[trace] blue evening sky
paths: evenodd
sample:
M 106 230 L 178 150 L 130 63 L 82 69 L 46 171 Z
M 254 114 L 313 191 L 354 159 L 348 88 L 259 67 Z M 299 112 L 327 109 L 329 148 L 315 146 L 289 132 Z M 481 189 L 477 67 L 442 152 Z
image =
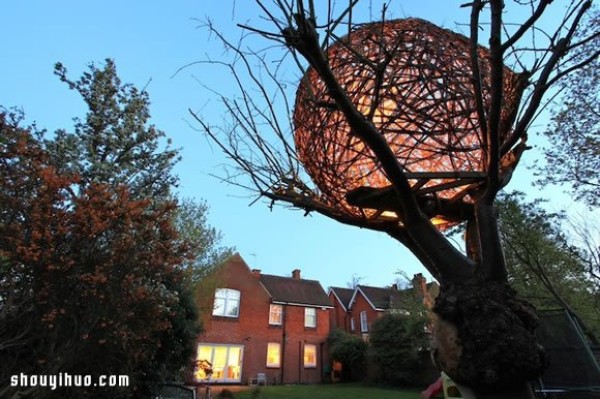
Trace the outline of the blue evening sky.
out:
M 276 207 L 272 211 L 261 201 L 249 207 L 252 199 L 244 189 L 222 183 L 210 174 L 222 174 L 222 165 L 227 162 L 218 149 L 206 139 L 188 113 L 188 108 L 202 112 L 210 123 L 218 124 L 222 117 L 218 102 L 199 82 L 224 91 L 230 90 L 231 77 L 226 70 L 197 64 L 176 72 L 185 65 L 211 57 L 217 58 L 223 55 L 223 47 L 200 26 L 208 17 L 230 38 L 238 38 L 241 32 L 235 23 L 257 22 L 258 9 L 252 0 L 162 0 L 78 0 L 14 0 L 3 2 L 0 18 L 0 35 L 3 39 L 0 62 L 0 106 L 23 108 L 28 123 L 34 122 L 51 132 L 58 128 L 70 128 L 73 116 L 83 117 L 86 111 L 83 101 L 53 74 L 53 65 L 60 61 L 65 65 L 73 79 L 78 78 L 89 62 L 101 63 L 105 58 L 114 58 L 122 82 L 132 83 L 141 88 L 146 86 L 150 95 L 152 122 L 172 139 L 175 147 L 181 147 L 183 159 L 175 169 L 181 181 L 179 192 L 182 196 L 207 200 L 210 206 L 209 223 L 223 232 L 225 245 L 235 246 L 249 266 L 270 274 L 287 275 L 295 268 L 301 269 L 303 277 L 320 280 L 323 286 L 344 286 L 355 276 L 363 278 L 362 283 L 382 286 L 391 284 L 397 277 L 396 272 L 401 269 L 409 275 L 419 272 L 428 273 L 406 249 L 384 234 L 342 225 L 318 215 L 303 216 L 303 212 Z M 421 0 L 392 1 L 390 8 L 392 17 L 421 17 L 448 28 L 467 30 L 456 26 L 468 19 L 469 9 L 459 7 L 461 1 Z M 536 157 L 535 151 L 530 151 L 509 188 L 535 192 L 528 183 L 532 172 L 525 167 Z M 559 202 L 555 207 L 567 206 Z

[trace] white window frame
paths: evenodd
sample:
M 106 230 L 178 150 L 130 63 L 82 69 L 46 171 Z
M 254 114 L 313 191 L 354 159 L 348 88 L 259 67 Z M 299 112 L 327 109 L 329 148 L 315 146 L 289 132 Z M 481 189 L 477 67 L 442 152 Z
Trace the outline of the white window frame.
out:
M 281 305 L 276 304 L 272 304 L 270 305 L 269 314 L 269 325 L 282 325 L 283 315 L 283 306 Z
M 306 307 L 305 309 L 304 322 L 304 326 L 307 328 L 316 328 L 317 326 L 317 313 L 316 308 Z
M 227 288 L 217 288 L 215 292 L 215 302 L 213 308 L 213 316 L 236 318 L 239 317 L 240 306 L 241 300 L 241 292 L 238 290 Z M 217 301 L 222 301 L 222 306 L 217 306 Z M 235 310 L 235 315 L 230 311 Z
M 304 347 L 304 351 L 303 362 L 304 368 L 316 368 L 317 366 L 317 345 L 311 344 L 305 344 Z M 314 355 L 313 357 L 313 361 L 311 362 L 307 361 L 307 354 L 310 352 L 308 351 L 312 351 Z
M 212 343 L 201 343 L 197 345 L 196 360 L 205 360 L 212 364 L 214 372 L 211 376 L 211 381 L 215 382 L 232 383 L 240 383 L 241 381 L 244 351 L 244 346 L 242 345 L 216 344 Z M 217 348 L 226 349 L 225 360 L 226 358 L 225 364 L 217 364 L 216 359 L 216 354 Z M 230 363 L 231 357 L 230 355 L 232 351 L 239 352 L 238 363 Z M 194 377 L 196 381 L 201 382 L 206 380 L 205 376 L 202 376 L 200 372 L 196 371 Z M 201 358 L 200 355 L 201 347 L 210 350 L 210 356 Z M 228 372 L 230 368 L 234 368 L 236 372 L 237 377 L 232 378 L 228 377 Z
M 267 344 L 267 350 L 266 367 L 271 368 L 280 368 L 281 366 L 281 343 L 270 342 L 268 343 Z M 277 351 L 277 361 L 275 362 L 270 362 L 269 359 L 269 355 L 272 351 L 270 350 Z
M 361 311 L 360 314 L 360 320 L 361 332 L 365 333 L 368 332 L 368 326 L 367 311 Z
M 356 330 L 355 321 L 354 317 L 351 317 L 350 322 L 350 327 L 351 331 L 355 331 Z

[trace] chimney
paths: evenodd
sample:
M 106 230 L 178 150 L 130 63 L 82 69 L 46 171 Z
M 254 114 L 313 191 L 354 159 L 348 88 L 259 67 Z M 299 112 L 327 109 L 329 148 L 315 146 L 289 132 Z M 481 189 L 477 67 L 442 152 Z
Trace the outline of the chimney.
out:
M 292 275 L 293 279 L 301 279 L 301 270 L 299 269 L 295 269 L 292 271 Z
M 254 277 L 259 278 L 260 278 L 261 274 L 261 270 L 259 269 L 252 269 L 252 273 Z
M 392 289 L 390 290 L 394 290 L 396 291 L 398 290 L 398 286 L 397 283 L 393 283 L 390 288 Z
M 426 283 L 426 278 L 421 274 L 423 273 L 419 273 L 415 274 L 412 280 L 412 284 L 415 294 L 422 298 L 426 297 L 427 292 Z

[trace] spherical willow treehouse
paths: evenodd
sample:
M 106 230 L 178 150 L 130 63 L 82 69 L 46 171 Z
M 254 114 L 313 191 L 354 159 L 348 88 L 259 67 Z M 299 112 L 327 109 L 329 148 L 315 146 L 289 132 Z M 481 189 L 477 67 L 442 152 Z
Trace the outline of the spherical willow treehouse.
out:
M 435 224 L 443 228 L 464 219 L 486 175 L 486 143 L 479 121 L 474 90 L 469 41 L 466 37 L 419 19 L 402 19 L 363 25 L 339 40 L 326 51 L 331 70 L 353 104 L 384 136 L 403 169 L 422 208 Z M 403 220 L 394 200 L 394 193 L 376 157 L 352 131 L 343 113 L 329 95 L 326 85 L 314 69 L 310 68 L 302 79 L 297 92 L 294 116 L 296 146 L 299 158 L 310 176 L 317 185 L 328 205 L 354 218 Z M 505 94 L 501 117 L 501 141 L 507 138 L 520 97 L 517 74 L 504 67 Z M 484 109 L 488 108 L 490 100 L 489 53 L 486 48 L 478 47 Z

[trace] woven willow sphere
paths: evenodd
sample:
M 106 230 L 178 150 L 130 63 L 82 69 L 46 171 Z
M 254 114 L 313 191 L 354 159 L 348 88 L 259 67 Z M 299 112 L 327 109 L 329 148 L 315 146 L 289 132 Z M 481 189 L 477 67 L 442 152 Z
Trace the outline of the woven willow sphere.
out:
M 472 189 L 477 177 L 485 176 L 486 159 L 482 151 L 483 139 L 477 115 L 468 38 L 419 19 L 403 19 L 363 25 L 331 46 L 326 53 L 333 73 L 359 111 L 383 134 L 407 175 L 418 197 L 467 203 L 473 199 L 465 192 L 467 187 Z M 295 144 L 300 160 L 330 206 L 356 217 L 379 217 L 385 209 L 355 206 L 348 203 L 347 194 L 359 188 L 384 188 L 390 185 L 375 156 L 351 130 L 343 114 L 330 97 L 324 83 L 314 69 L 310 68 L 301 81 L 297 93 L 294 112 Z M 505 99 L 501 117 L 503 126 L 510 126 L 518 98 L 515 87 L 517 74 L 504 67 Z M 479 46 L 484 106 L 489 107 L 489 51 Z M 443 210 L 432 210 L 430 217 L 445 217 Z M 504 127 L 502 141 L 508 134 L 508 129 Z

